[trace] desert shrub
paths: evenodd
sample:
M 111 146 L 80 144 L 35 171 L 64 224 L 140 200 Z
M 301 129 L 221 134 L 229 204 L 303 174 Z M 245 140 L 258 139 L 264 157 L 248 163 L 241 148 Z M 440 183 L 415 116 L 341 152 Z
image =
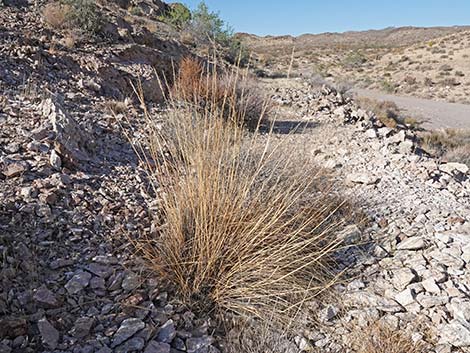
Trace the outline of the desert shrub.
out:
M 424 85 L 427 86 L 432 86 L 434 84 L 433 80 L 429 77 L 425 77 L 424 81 L 423 82 Z
M 71 9 L 70 5 L 56 2 L 46 4 L 42 11 L 42 17 L 46 23 L 50 26 L 55 29 L 63 29 L 66 25 L 69 19 L 71 13 Z
M 319 173 L 287 153 L 282 153 L 282 145 L 274 143 L 272 135 L 251 134 L 242 129 L 239 120 L 245 120 L 237 106 L 231 106 L 229 120 L 224 106 L 209 103 L 203 110 L 192 104 L 181 105 L 179 101 L 171 101 L 167 104 L 173 108 L 158 117 L 147 114 L 146 136 L 142 149 L 137 146 L 136 151 L 148 150 L 150 155 L 142 158 L 148 161 L 150 179 L 154 185 L 162 220 L 156 225 L 160 232 L 148 238 L 135 241 L 139 250 L 157 276 L 170 282 L 186 302 L 196 309 L 237 314 L 250 317 L 272 317 L 273 307 L 277 318 L 288 317 L 301 306 L 305 299 L 317 296 L 332 283 L 335 277 L 332 255 L 340 243 L 335 233 L 344 220 L 333 215 L 342 205 L 328 196 L 329 190 L 318 186 Z M 201 88 L 198 81 L 199 67 L 188 61 L 191 72 L 186 81 L 191 89 L 195 87 L 204 92 L 210 92 L 211 88 Z M 232 87 L 224 99 L 229 103 L 238 98 L 236 85 Z M 206 76 L 206 85 L 218 87 L 217 75 Z M 234 85 L 237 81 L 239 73 L 234 73 L 226 79 Z M 174 96 L 187 95 L 184 91 Z
M 94 1 L 88 0 L 66 0 L 62 2 L 55 2 L 47 4 L 44 8 L 42 12 L 43 19 L 52 27 L 56 29 L 63 29 L 65 28 L 78 31 L 88 35 L 95 35 L 101 30 L 102 22 L 101 15 Z
M 415 85 L 417 83 L 417 79 L 415 77 L 408 75 L 404 78 L 405 83 L 409 85 Z
M 445 64 L 443 65 L 439 68 L 440 70 L 445 72 L 452 71 L 453 69 L 449 64 Z
M 363 54 L 358 51 L 353 51 L 355 52 L 350 52 L 343 60 L 343 65 L 348 68 L 358 68 L 362 66 L 363 64 L 367 62 L 366 58 Z
M 190 57 L 182 58 L 171 92 L 173 98 L 186 101 L 203 108 L 216 106 L 222 109 L 227 119 L 231 119 L 234 112 L 237 116 L 237 121 L 241 121 L 250 128 L 254 128 L 261 123 L 260 117 L 265 117 L 269 112 L 269 106 L 266 99 L 256 86 L 252 79 L 247 78 L 233 82 L 235 78 L 231 75 L 226 73 L 218 73 L 215 67 L 209 67 L 196 59 Z M 211 81 L 211 85 L 206 83 Z
M 225 54 L 225 59 L 230 63 L 237 66 L 244 67 L 248 65 L 250 58 L 250 54 L 240 40 L 235 38 L 231 38 L 233 39 L 229 40 Z
M 398 106 L 394 102 L 390 101 L 381 101 L 363 97 L 361 97 L 356 100 L 360 107 L 366 110 L 373 112 L 377 119 L 383 123 L 386 126 L 390 128 L 396 128 L 398 124 L 403 124 L 412 127 L 418 127 L 419 123 L 417 120 L 410 117 L 403 117 Z
M 67 0 L 66 2 L 71 6 L 72 10 L 70 14 L 70 20 L 73 25 L 86 34 L 93 35 L 98 34 L 102 27 L 102 15 L 99 11 L 96 5 L 95 1 L 87 0 Z
M 226 60 L 241 67 L 247 66 L 249 59 L 249 54 L 247 50 L 240 40 L 235 37 L 233 29 L 221 19 L 219 13 L 211 12 L 203 0 L 190 16 L 190 20 L 185 27 L 186 37 L 190 36 L 193 41 L 200 45 L 211 45 L 215 43 L 223 47 L 223 54 Z
M 425 353 L 429 351 L 428 347 L 422 342 L 414 342 L 410 334 L 402 330 L 395 329 L 383 323 L 377 323 L 365 328 L 358 329 L 354 341 L 355 351 L 358 353 Z
M 233 29 L 226 25 L 226 23 L 221 19 L 219 14 L 215 12 L 211 12 L 203 0 L 192 13 L 192 18 L 189 25 L 189 28 L 194 35 L 198 38 L 199 42 L 204 43 L 214 41 L 223 45 L 227 45 L 233 37 Z
M 191 18 L 191 11 L 187 7 L 180 3 L 171 4 L 169 10 L 162 15 L 158 17 L 162 21 L 178 28 L 182 28 L 186 26 L 190 22 Z
M 456 86 L 460 84 L 456 79 L 455 77 L 448 77 L 444 79 L 440 82 L 443 86 Z
M 381 83 L 381 88 L 387 93 L 394 93 L 396 88 L 394 84 L 391 82 L 387 80 L 383 80 Z
M 142 16 L 143 13 L 141 8 L 137 6 L 131 6 L 128 8 L 128 12 L 132 15 L 135 16 Z
M 470 166 L 470 131 L 463 129 L 460 130 L 456 129 L 446 129 L 444 130 L 438 130 L 425 134 L 421 138 L 421 146 L 424 150 L 441 158 L 447 161 L 452 162 L 464 163 Z

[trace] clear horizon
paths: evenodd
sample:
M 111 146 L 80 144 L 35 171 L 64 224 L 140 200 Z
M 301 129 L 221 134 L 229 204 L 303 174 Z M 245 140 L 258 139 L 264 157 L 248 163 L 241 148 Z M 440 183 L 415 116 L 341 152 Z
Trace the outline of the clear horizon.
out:
M 337 0 L 333 2 L 328 2 L 316 0 L 299 0 L 288 3 L 280 0 L 265 1 L 267 0 L 253 1 L 244 0 L 234 1 L 205 0 L 211 11 L 219 12 L 221 17 L 238 32 L 244 32 L 262 36 L 269 35 L 289 35 L 316 34 L 328 32 L 341 32 L 371 30 L 377 30 L 392 27 L 403 27 L 407 26 L 420 27 L 453 26 L 464 26 L 470 24 L 470 0 L 400 0 L 381 2 L 370 0 Z M 182 2 L 192 9 L 196 7 L 200 0 L 186 0 Z

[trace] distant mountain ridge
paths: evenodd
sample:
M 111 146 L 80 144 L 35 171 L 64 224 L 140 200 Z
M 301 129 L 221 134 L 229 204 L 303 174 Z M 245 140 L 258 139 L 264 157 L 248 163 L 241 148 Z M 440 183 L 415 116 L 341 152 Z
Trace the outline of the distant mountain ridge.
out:
M 397 47 L 410 45 L 421 42 L 430 40 L 454 33 L 470 30 L 470 25 L 468 26 L 436 27 L 390 27 L 378 30 L 355 31 L 351 31 L 340 33 L 334 33 L 330 32 L 318 34 L 305 34 L 298 36 L 285 35 L 279 36 L 258 36 L 253 34 L 243 33 L 236 34 L 246 45 L 252 49 L 261 49 L 276 46 L 276 47 L 295 44 L 304 48 L 309 47 L 315 48 L 336 45 L 350 47 Z

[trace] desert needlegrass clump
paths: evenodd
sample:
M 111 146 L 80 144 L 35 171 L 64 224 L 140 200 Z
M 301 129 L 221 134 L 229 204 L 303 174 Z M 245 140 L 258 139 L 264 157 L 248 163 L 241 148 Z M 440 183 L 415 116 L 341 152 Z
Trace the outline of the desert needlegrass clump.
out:
M 224 95 L 219 97 L 224 103 L 201 106 L 190 104 L 182 105 L 177 101 L 169 101 L 170 109 L 158 118 L 149 114 L 145 141 L 136 148 L 147 163 L 150 178 L 155 188 L 161 211 L 159 234 L 147 239 L 139 239 L 136 244 L 152 270 L 171 284 L 187 303 L 200 310 L 235 314 L 251 317 L 272 317 L 273 307 L 280 319 L 291 317 L 305 301 L 321 294 L 336 278 L 332 255 L 339 245 L 335 232 L 344 221 L 334 213 L 342 204 L 329 198 L 327 187 L 324 191 L 318 184 L 320 173 L 284 151 L 274 135 L 247 132 L 243 127 L 243 116 L 231 102 L 235 99 L 235 89 L 224 91 Z M 211 76 L 208 85 L 217 86 L 217 76 Z M 237 82 L 237 73 L 233 73 L 227 80 Z

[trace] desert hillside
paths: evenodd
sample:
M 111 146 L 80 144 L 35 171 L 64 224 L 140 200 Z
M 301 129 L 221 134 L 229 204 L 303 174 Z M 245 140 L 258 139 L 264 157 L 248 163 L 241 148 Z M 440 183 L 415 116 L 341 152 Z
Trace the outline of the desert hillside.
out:
M 240 34 L 240 38 L 254 52 L 258 67 L 272 75 L 297 75 L 318 80 L 322 78 L 355 87 L 379 90 L 385 92 L 450 102 L 469 103 L 468 98 L 470 82 L 466 74 L 470 68 L 469 27 L 408 28 L 404 27 L 373 31 L 319 34 L 294 37 L 262 37 Z
M 356 353 L 470 353 L 470 123 L 465 120 L 466 106 L 458 107 L 460 129 L 429 130 L 391 101 L 353 96 L 342 83 L 350 81 L 361 87 L 382 89 L 385 78 L 395 93 L 446 100 L 466 101 L 468 28 L 402 28 L 368 32 L 280 38 L 233 34 L 220 18 L 203 3 L 191 10 L 179 3 L 168 4 L 159 0 L 81 0 L 47 1 L 0 0 L 0 353 L 300 353 L 307 352 Z M 452 125 L 455 105 L 434 101 L 431 127 Z M 248 48 L 254 50 L 256 62 L 250 64 Z

